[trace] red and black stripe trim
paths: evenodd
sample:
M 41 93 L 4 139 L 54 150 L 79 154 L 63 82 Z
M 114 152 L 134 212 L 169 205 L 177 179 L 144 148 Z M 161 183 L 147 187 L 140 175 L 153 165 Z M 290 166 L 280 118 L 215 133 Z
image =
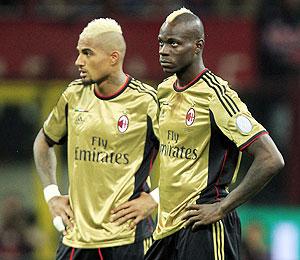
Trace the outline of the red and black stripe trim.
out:
M 131 76 L 127 75 L 126 76 L 126 80 L 124 84 L 114 93 L 112 95 L 106 96 L 101 95 L 97 90 L 97 88 L 94 88 L 94 93 L 96 97 L 102 100 L 107 100 L 112 99 L 118 96 L 122 93 L 123 93 L 130 83 L 131 79 Z
M 239 145 L 239 150 L 242 151 L 252 144 L 255 140 L 256 140 L 261 136 L 266 134 L 270 134 L 265 130 L 261 131 L 255 135 L 253 136 L 243 144 L 240 147 Z
M 173 87 L 176 92 L 181 92 L 187 89 L 191 86 L 193 85 L 201 79 L 202 77 L 208 70 L 207 68 L 206 68 L 202 70 L 192 81 L 187 84 L 183 86 L 179 86 L 177 80 L 174 82 Z

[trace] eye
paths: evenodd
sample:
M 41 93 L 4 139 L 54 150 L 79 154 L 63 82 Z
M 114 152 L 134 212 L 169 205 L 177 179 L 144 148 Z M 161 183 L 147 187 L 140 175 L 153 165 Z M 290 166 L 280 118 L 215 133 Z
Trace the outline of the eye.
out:
M 164 44 L 162 40 L 157 41 L 159 42 L 159 46 L 162 47 Z
M 174 41 L 173 41 L 170 43 L 172 47 L 177 47 L 178 46 L 178 42 Z
M 93 52 L 92 54 L 92 51 L 88 50 L 83 50 L 82 52 L 84 55 L 89 57 L 92 56 Z

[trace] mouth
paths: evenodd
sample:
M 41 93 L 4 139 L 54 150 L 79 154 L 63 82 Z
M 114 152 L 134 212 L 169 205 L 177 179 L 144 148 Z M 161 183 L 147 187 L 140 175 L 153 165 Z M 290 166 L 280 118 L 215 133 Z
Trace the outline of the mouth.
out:
M 160 63 L 162 67 L 171 67 L 173 65 L 172 62 L 165 60 L 160 60 Z
M 81 79 L 82 78 L 85 78 L 87 76 L 87 72 L 82 70 L 79 70 L 80 74 Z

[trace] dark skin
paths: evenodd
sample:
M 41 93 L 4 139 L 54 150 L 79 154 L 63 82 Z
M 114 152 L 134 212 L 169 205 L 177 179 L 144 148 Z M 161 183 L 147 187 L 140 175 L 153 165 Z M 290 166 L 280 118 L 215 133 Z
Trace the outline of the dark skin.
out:
M 171 24 L 165 22 L 161 27 L 158 37 L 160 62 L 164 72 L 169 73 L 176 73 L 177 79 L 179 86 L 184 86 L 194 79 L 199 73 L 199 72 L 205 68 L 202 57 L 202 53 L 204 48 L 204 33 L 202 25 L 199 19 L 194 19 L 192 23 L 186 22 Z M 192 28 L 189 30 L 186 29 L 188 25 Z
M 231 211 L 247 201 L 263 188 L 284 165 L 283 159 L 275 144 L 269 135 L 264 135 L 259 138 L 246 149 L 247 152 L 253 155 L 254 159 L 246 175 L 240 184 L 234 190 L 230 192 L 228 196 L 221 201 L 211 204 L 196 204 L 187 206 L 187 212 L 183 218 L 186 220 L 186 226 L 191 226 L 193 231 L 198 229 L 201 225 L 205 225 L 213 223 L 223 218 Z
M 254 159 L 252 164 L 243 180 L 236 189 L 229 193 L 227 197 L 221 201 L 211 204 L 195 204 L 186 207 L 187 212 L 183 218 L 186 222 L 186 226 L 191 226 L 192 230 L 196 230 L 199 226 L 213 223 L 225 217 L 228 213 L 247 201 L 265 186 L 278 171 L 285 165 L 282 156 L 273 141 L 269 135 L 263 135 L 244 150 L 253 155 Z M 190 82 L 205 68 L 202 56 L 204 45 L 204 33 L 203 26 L 199 18 L 191 14 L 184 14 L 169 23 L 165 22 L 161 28 L 158 36 L 160 61 L 163 70 L 168 73 L 175 73 L 177 77 L 177 84 L 182 87 Z
M 254 159 L 245 177 L 238 187 L 231 192 L 226 198 L 219 202 L 211 204 L 195 204 L 186 207 L 186 213 L 183 218 L 186 222 L 185 227 L 191 226 L 192 230 L 197 230 L 199 226 L 213 223 L 225 217 L 228 213 L 247 201 L 263 188 L 284 165 L 284 160 L 270 136 L 266 134 L 260 137 L 243 151 L 253 155 Z M 165 22 L 161 27 L 158 38 L 160 62 L 164 72 L 177 75 L 177 85 L 182 87 L 189 83 L 205 68 L 202 56 L 204 47 L 204 31 L 202 23 L 197 16 L 190 14 L 184 14 L 169 23 Z M 128 219 L 128 212 L 117 210 L 114 220 L 122 222 Z

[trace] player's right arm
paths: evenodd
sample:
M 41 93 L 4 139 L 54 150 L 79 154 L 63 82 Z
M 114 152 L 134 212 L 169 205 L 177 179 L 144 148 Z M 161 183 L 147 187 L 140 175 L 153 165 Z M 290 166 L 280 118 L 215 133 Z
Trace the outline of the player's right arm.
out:
M 35 139 L 33 148 L 34 156 L 35 163 L 37 171 L 42 183 L 44 190 L 45 199 L 48 204 L 50 212 L 53 218 L 57 217 L 61 217 L 64 224 L 71 228 L 72 228 L 72 224 L 70 219 L 73 219 L 73 213 L 70 206 L 68 196 L 64 196 L 60 194 L 57 184 L 56 179 L 56 169 L 57 163 L 56 156 L 53 144 L 45 135 L 43 129 L 41 129 Z M 55 227 L 60 231 L 65 231 L 61 228 L 54 223 Z

